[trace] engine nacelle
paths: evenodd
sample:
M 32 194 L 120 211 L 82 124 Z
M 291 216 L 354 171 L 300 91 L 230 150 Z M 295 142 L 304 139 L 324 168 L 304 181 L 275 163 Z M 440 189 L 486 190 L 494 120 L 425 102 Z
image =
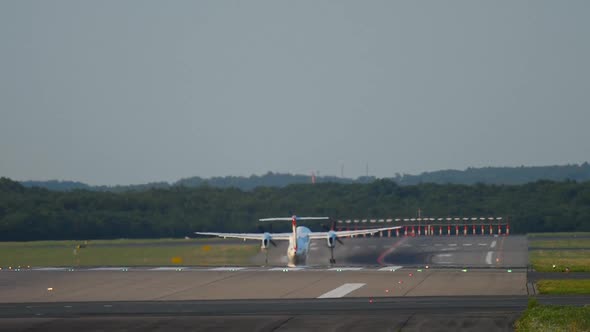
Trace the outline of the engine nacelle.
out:
M 330 248 L 334 248 L 336 244 L 337 238 L 337 237 L 335 233 L 336 232 L 330 231 L 327 236 L 327 246 Z
M 271 243 L 271 237 L 269 233 L 265 231 L 261 246 L 262 249 L 266 249 L 268 248 L 270 243 Z

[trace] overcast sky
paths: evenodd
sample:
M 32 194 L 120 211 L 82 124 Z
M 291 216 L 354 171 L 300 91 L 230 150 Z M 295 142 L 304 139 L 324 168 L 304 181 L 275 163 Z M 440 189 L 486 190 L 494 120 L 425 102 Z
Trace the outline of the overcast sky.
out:
M 472 1 L 300 1 L 103 1 L 52 1 L 0 0 L 0 174 L 17 180 L 46 179 L 78 180 L 92 184 L 126 184 L 176 180 L 183 177 L 263 174 L 268 171 L 310 174 L 313 169 L 324 175 L 340 175 L 341 164 L 347 177 L 364 175 L 367 162 L 370 174 L 381 177 L 451 168 L 579 163 L 590 159 L 590 1 Z

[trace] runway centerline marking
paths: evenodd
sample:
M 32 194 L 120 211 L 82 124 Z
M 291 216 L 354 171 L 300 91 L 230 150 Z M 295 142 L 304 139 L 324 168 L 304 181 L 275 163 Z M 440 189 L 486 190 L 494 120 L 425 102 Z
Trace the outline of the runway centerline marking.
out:
M 158 268 L 153 268 L 149 270 L 151 271 L 180 271 L 185 269 L 185 267 L 156 267 Z
M 301 267 L 288 267 L 284 268 L 280 267 L 275 267 L 277 268 L 272 268 L 268 270 L 271 271 L 281 271 L 283 272 L 296 271 L 304 269 Z
M 493 251 L 488 251 L 486 255 L 485 262 L 486 260 L 486 264 L 491 265 L 492 263 L 492 259 Z
M 87 270 L 89 271 L 120 271 L 124 269 L 124 267 L 101 267 L 99 268 L 91 268 Z
M 472 246 L 472 244 L 470 243 L 464 243 L 463 246 Z
M 68 268 L 56 267 L 45 267 L 41 268 L 34 268 L 31 270 L 36 271 L 66 271 L 67 269 Z
M 237 271 L 245 269 L 245 267 L 216 267 L 218 268 L 213 268 L 207 270 L 209 271 Z
M 487 243 L 478 243 L 479 246 L 487 246 Z
M 344 267 L 340 268 L 331 268 L 327 270 L 330 271 L 339 271 L 337 272 L 344 271 L 358 271 L 363 269 L 363 267 Z
M 448 244 L 448 246 L 453 247 L 458 245 L 454 243 L 453 243 L 452 244 Z
M 393 272 L 403 267 L 401 266 L 387 266 L 389 267 L 384 267 L 377 270 L 380 271 L 386 271 Z
M 319 296 L 318 298 L 340 298 L 366 285 L 365 283 L 346 283 L 334 289 Z
M 497 242 L 495 239 L 493 242 L 492 240 L 492 244 L 491 242 L 490 248 L 494 248 L 496 246 L 496 242 Z
M 441 246 L 444 244 L 438 243 L 433 244 L 436 246 Z

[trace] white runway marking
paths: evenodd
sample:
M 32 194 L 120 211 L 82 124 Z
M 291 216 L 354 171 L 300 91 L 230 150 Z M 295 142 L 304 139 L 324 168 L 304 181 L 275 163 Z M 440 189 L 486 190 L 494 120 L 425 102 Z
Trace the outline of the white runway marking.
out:
M 408 244 L 402 244 L 401 247 L 412 247 L 412 245 Z
M 343 267 L 341 268 L 333 268 L 327 269 L 330 271 L 356 271 L 364 269 L 361 267 Z
M 496 245 L 496 240 L 492 241 L 492 242 L 490 246 L 490 248 L 494 248 Z
M 487 243 L 478 243 L 479 246 L 487 246 Z
M 31 270 L 38 271 L 63 271 L 67 270 L 67 268 L 51 267 L 47 267 L 43 268 L 34 268 Z
M 353 250 L 359 250 L 361 247 L 359 245 L 355 245 L 353 248 Z
M 353 291 L 358 289 L 367 284 L 363 283 L 346 283 L 330 291 L 319 296 L 318 298 L 340 298 L 348 294 Z
M 441 251 L 453 251 L 458 249 L 455 247 L 451 247 L 449 248 L 442 248 Z
M 458 245 L 454 243 L 453 243 L 452 244 L 448 244 L 448 246 L 453 247 Z
M 310 250 L 312 251 L 316 251 L 320 248 L 315 247 L 311 247 Z
M 444 244 L 438 243 L 433 244 L 436 246 L 441 246 Z
M 393 272 L 403 267 L 401 266 L 387 266 L 389 267 L 384 267 L 377 270 L 380 271 L 384 271 Z
M 453 264 L 453 262 L 445 261 L 441 261 L 436 264 Z
M 152 271 L 176 271 L 183 270 L 186 268 L 182 267 L 159 267 L 150 269 Z
M 281 271 L 285 272 L 294 271 L 302 270 L 304 268 L 300 267 L 291 267 L 287 268 L 277 267 L 276 268 L 272 268 L 268 271 Z
M 463 244 L 463 246 L 472 246 L 472 244 L 470 243 L 467 243 Z
M 492 251 L 488 251 L 485 259 L 486 260 L 486 264 L 491 265 L 492 263 L 492 257 L 493 253 Z
M 369 245 L 368 248 L 371 249 L 375 250 L 377 247 L 376 245 Z
M 87 270 L 94 271 L 121 271 L 126 268 L 122 267 L 101 267 L 99 268 L 92 268 Z
M 216 267 L 218 268 L 213 268 L 207 270 L 209 271 L 236 271 L 246 269 L 243 267 Z
M 439 254 L 435 256 L 439 257 L 450 257 L 454 255 L 451 254 Z

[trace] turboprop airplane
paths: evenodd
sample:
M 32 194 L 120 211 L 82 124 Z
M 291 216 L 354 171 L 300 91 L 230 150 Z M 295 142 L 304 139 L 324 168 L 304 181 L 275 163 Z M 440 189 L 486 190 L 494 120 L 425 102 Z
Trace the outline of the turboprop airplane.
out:
M 297 221 L 308 220 L 328 220 L 330 217 L 299 217 L 295 215 L 291 217 L 270 218 L 258 219 L 263 222 L 272 221 L 291 221 L 292 225 L 292 232 L 286 233 L 271 233 L 267 232 L 261 233 L 227 233 L 205 232 L 195 232 L 195 234 L 203 235 L 216 236 L 226 238 L 237 238 L 247 240 L 261 240 L 261 249 L 268 249 L 270 244 L 276 246 L 274 240 L 289 240 L 289 245 L 287 250 L 288 266 L 295 266 L 299 264 L 305 264 L 309 250 L 310 240 L 323 239 L 327 240 L 327 245 L 331 252 L 330 265 L 335 263 L 333 251 L 337 242 L 343 244 L 340 238 L 344 237 L 371 234 L 389 230 L 399 229 L 402 226 L 397 226 L 371 229 L 340 231 L 313 232 L 308 228 L 304 226 L 297 226 Z

